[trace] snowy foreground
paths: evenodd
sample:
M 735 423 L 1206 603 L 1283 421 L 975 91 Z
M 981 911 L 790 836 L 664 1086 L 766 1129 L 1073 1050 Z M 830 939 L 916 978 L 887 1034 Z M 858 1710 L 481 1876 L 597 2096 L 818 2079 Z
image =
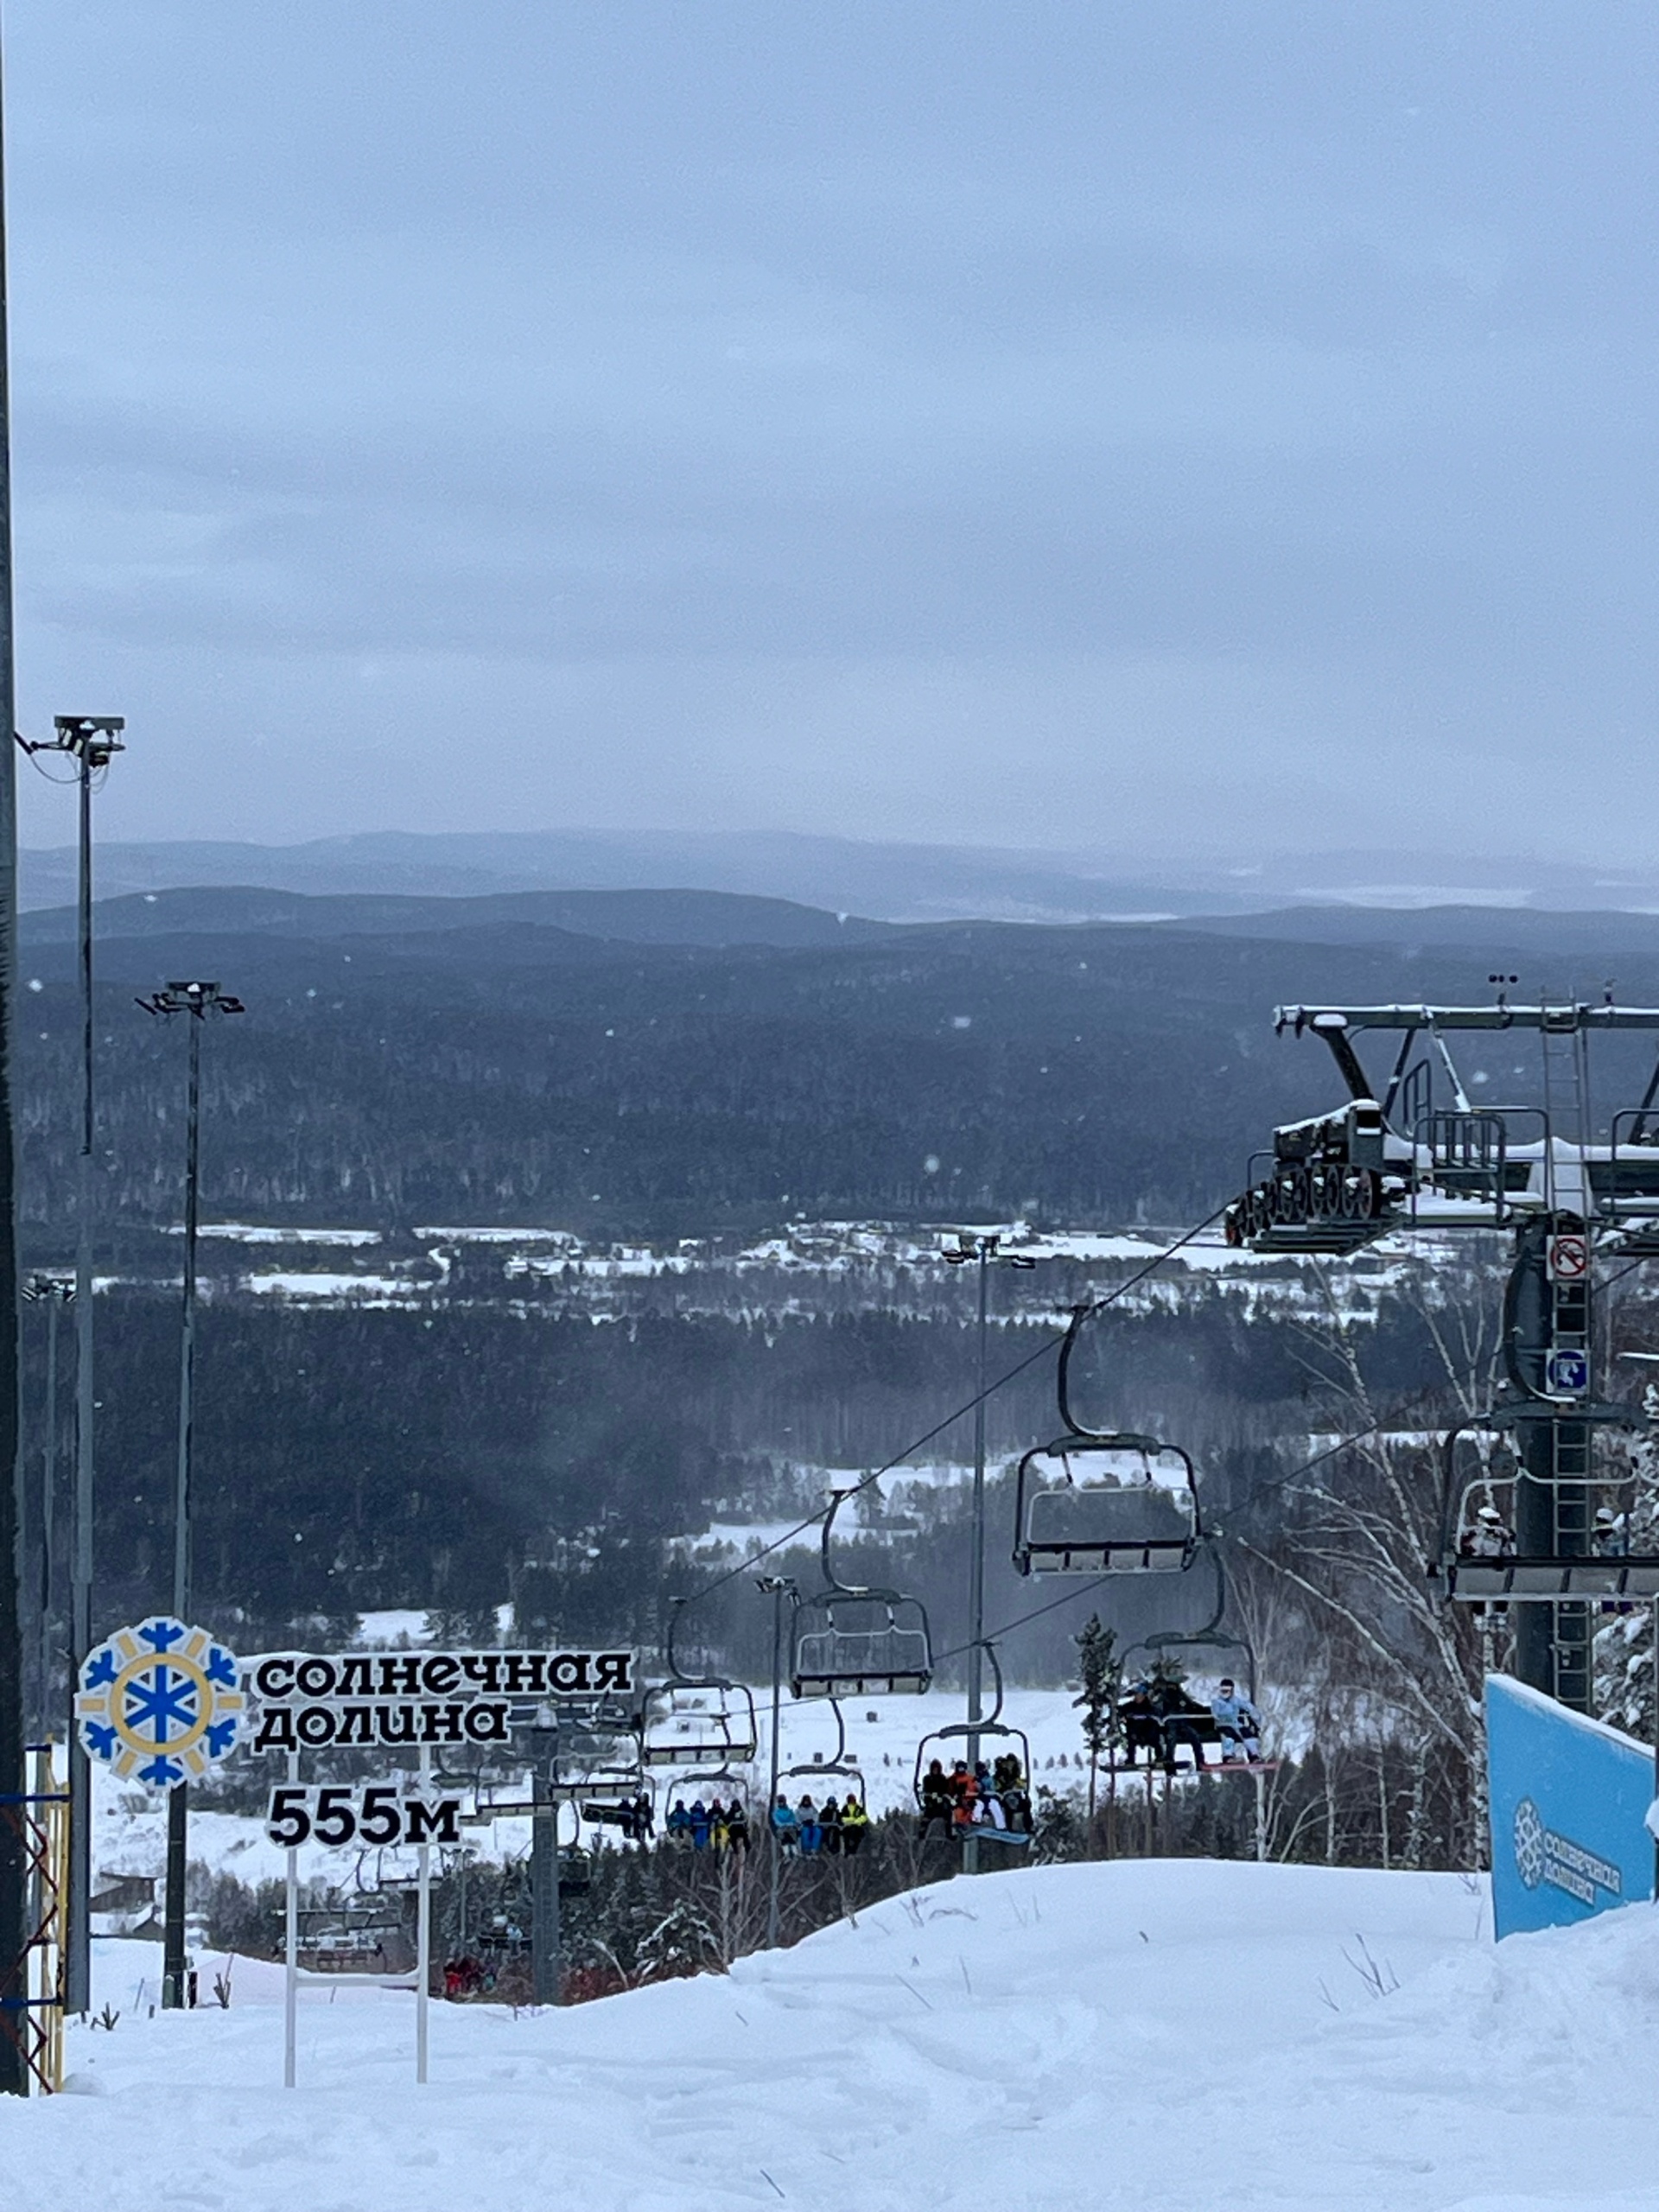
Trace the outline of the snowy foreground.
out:
M 300 2089 L 282 2090 L 280 1975 L 238 1963 L 232 2009 L 163 2017 L 127 2008 L 113 2032 L 73 2031 L 73 2090 L 54 2101 L 0 2106 L 0 2176 L 10 2208 L 188 2212 L 692 2212 L 780 2202 L 823 2212 L 914 2212 L 925 2204 L 1234 2212 L 1255 2206 L 1567 2212 L 1659 2206 L 1659 1912 L 1637 1905 L 1582 1927 L 1491 1944 L 1483 1885 L 1464 1878 L 1172 1860 L 1028 1870 L 926 1890 L 721 1977 L 662 1986 L 554 2015 L 433 2005 L 431 2083 L 412 2083 L 412 1998 L 307 1991 L 301 2019 Z M 101 1944 L 99 1973 L 112 2004 L 128 2003 L 148 1964 L 137 1944 Z

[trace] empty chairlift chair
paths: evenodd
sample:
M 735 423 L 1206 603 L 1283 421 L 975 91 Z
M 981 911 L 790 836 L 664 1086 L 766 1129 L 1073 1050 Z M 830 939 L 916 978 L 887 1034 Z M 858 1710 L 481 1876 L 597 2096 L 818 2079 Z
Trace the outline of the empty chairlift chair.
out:
M 1018 1467 L 1014 1563 L 1021 1575 L 1179 1573 L 1192 1565 L 1202 1535 L 1193 1465 L 1185 1452 L 1147 1433 L 1087 1431 L 1075 1419 L 1069 1406 L 1069 1365 L 1080 1325 L 1091 1309 L 1077 1308 L 1059 1357 L 1059 1411 L 1066 1430 L 1057 1440 L 1026 1452 Z
M 821 1546 L 826 1588 L 798 1601 L 795 1612 L 791 1686 L 794 1697 L 830 1697 L 926 1692 L 932 1677 L 931 1646 L 926 1612 L 920 1600 L 891 1589 L 842 1586 L 836 1579 L 831 1560 L 831 1537 L 836 1514 L 849 1491 L 838 1493 L 825 1519 Z

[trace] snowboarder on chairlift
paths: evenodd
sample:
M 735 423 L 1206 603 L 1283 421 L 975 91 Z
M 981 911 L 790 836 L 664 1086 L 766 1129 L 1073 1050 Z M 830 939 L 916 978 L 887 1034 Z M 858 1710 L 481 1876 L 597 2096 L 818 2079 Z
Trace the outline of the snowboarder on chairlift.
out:
M 779 1792 L 771 1813 L 771 1821 L 780 1847 L 785 1854 L 792 1854 L 798 1850 L 799 1843 L 799 1824 L 795 1812 L 783 1793 Z
M 1223 1678 L 1211 1707 L 1220 1740 L 1222 1760 L 1224 1764 L 1241 1754 L 1251 1764 L 1259 1763 L 1262 1757 L 1260 1738 L 1262 1725 L 1260 1715 L 1249 1699 L 1238 1694 L 1232 1678 Z

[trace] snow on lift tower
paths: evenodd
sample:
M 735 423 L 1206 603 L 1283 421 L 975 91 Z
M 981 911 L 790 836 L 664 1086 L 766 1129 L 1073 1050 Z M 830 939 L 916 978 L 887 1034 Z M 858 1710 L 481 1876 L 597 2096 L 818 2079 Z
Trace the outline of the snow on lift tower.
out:
M 1509 1231 L 1513 1241 L 1502 1333 L 1506 1387 L 1490 1408 L 1453 1431 L 1442 1446 L 1441 1529 L 1427 1575 L 1446 1600 L 1514 1603 L 1515 1667 L 1521 1679 L 1584 1711 L 1591 1693 L 1590 1600 L 1659 1595 L 1659 1560 L 1628 1553 L 1629 1515 L 1595 1502 L 1629 1491 L 1629 1471 L 1597 1440 L 1648 1425 L 1640 1409 L 1598 1397 L 1592 1284 L 1599 1257 L 1659 1258 L 1659 1064 L 1638 1102 L 1599 1122 L 1591 1111 L 1590 1048 L 1594 1038 L 1659 1032 L 1659 1009 L 1576 1000 L 1513 1001 L 1514 976 L 1490 976 L 1497 993 L 1489 1005 L 1280 1007 L 1277 1032 L 1318 1035 L 1329 1047 L 1350 1095 L 1337 1111 L 1283 1126 L 1226 1219 L 1229 1243 L 1269 1253 L 1346 1253 L 1388 1234 L 1467 1229 Z M 1452 1052 L 1453 1039 L 1536 1034 L 1541 1079 L 1539 1103 L 1472 1105 Z M 1375 1085 L 1360 1061 L 1357 1041 L 1374 1033 L 1397 1039 L 1387 1083 Z
M 641 1719 L 641 1753 L 646 1766 L 745 1766 L 758 1755 L 759 1736 L 753 1692 L 745 1686 L 716 1675 L 692 1676 L 681 1669 L 676 1655 L 675 1637 L 685 1598 L 671 1599 L 665 1643 L 667 1679 L 647 1692 Z
M 1060 1351 L 1058 1370 L 1058 1407 L 1065 1433 L 1023 1455 L 1017 1474 L 1014 1564 L 1021 1575 L 1179 1573 L 1191 1567 L 1202 1538 L 1195 1471 L 1187 1452 L 1149 1433 L 1087 1431 L 1075 1418 L 1070 1402 L 1070 1365 L 1081 1326 L 1093 1308 L 1077 1306 Z
M 919 1599 L 893 1589 L 845 1586 L 837 1580 L 832 1560 L 832 1534 L 836 1514 L 855 1490 L 837 1491 L 824 1519 L 820 1548 L 825 1587 L 796 1601 L 791 1684 L 794 1697 L 835 1697 L 926 1692 L 932 1679 L 931 1643 L 926 1611 Z

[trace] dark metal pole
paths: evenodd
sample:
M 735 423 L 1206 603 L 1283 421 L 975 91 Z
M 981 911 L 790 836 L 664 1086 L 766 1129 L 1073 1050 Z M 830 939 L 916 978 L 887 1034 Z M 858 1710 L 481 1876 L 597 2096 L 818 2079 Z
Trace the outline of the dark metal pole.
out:
M 774 1601 L 769 1780 L 766 1821 L 769 1842 L 769 1884 L 767 1927 L 767 1948 L 777 1949 L 779 1936 L 781 1835 L 772 1816 L 777 1802 L 780 1761 L 779 1737 L 782 1662 L 782 1607 L 786 1584 L 784 1578 L 766 1578 L 760 1586 L 771 1588 Z
M 543 1761 L 538 1759 L 532 1771 L 531 1905 L 532 1999 L 538 2005 L 559 2005 L 561 1993 L 561 1923 L 558 1871 L 557 1806 L 551 1797 Z
M 173 1612 L 181 1622 L 189 1623 L 191 1606 L 190 1490 L 194 1433 L 194 1397 L 199 1210 L 200 1033 L 206 1010 L 193 1007 L 186 1015 L 188 1043 L 184 1243 L 174 1532 Z M 169 1794 L 164 1911 L 163 2009 L 186 2008 L 185 1889 L 188 1859 L 188 1784 L 180 1782 Z
M 16 830 L 15 664 L 12 571 L 10 408 L 3 185 L 0 181 L 0 1478 L 13 1477 L 20 1454 L 19 1281 L 11 1046 L 16 976 Z M 0 1795 L 20 1799 L 26 1788 L 21 1594 L 22 1560 L 16 1479 L 0 1478 Z M 28 1885 L 20 1818 L 0 1818 L 0 2003 L 8 2007 L 3 2027 L 22 2026 L 12 2007 L 25 1994 Z M 28 2076 L 20 2037 L 0 2031 L 0 2093 L 25 2094 Z M 23 1808 L 15 1802 L 4 1810 L 20 1817 Z
M 75 1292 L 76 1347 L 75 1475 L 71 1577 L 69 1672 L 71 1700 L 92 1643 L 92 1594 L 93 1571 L 94 1408 L 92 1236 L 94 1195 L 94 1073 L 92 964 L 92 760 L 84 752 L 79 760 L 78 893 L 79 976 L 82 1019 L 81 1084 L 82 1112 L 78 1173 Z M 90 1946 L 92 1784 L 89 1758 L 72 1726 L 68 1743 L 70 1819 L 65 2009 L 85 2014 L 91 2007 Z
M 986 1507 L 985 1488 L 988 1265 L 995 1240 L 981 1236 L 976 1241 L 977 1274 L 976 1393 L 974 1416 L 973 1525 L 969 1600 L 970 1645 L 968 1656 L 968 1760 L 970 1770 L 976 1770 L 982 1747 L 976 1726 L 983 1716 L 983 1662 Z M 967 1875 L 979 1872 L 980 1843 L 970 1828 L 963 1840 L 963 1869 Z

